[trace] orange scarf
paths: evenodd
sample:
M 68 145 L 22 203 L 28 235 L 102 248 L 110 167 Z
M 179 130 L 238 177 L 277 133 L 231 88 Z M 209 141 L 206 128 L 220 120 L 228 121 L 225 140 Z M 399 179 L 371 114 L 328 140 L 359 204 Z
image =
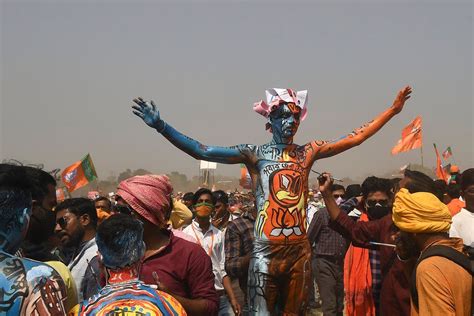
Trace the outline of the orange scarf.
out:
M 369 249 L 356 247 L 351 244 L 346 254 L 344 262 L 344 283 L 346 302 L 346 315 L 351 316 L 371 316 L 375 315 L 375 306 L 372 294 L 372 275 L 369 256 Z M 368 216 L 364 213 L 360 216 L 360 221 L 368 221 Z

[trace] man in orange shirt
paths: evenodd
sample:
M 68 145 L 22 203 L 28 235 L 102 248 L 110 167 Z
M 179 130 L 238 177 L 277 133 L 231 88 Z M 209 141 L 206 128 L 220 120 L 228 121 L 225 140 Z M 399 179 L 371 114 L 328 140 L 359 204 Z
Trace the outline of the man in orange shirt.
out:
M 454 251 L 455 255 L 460 256 L 467 261 L 467 257 L 462 257 L 463 241 L 459 238 L 449 238 L 448 234 L 451 224 L 451 215 L 446 205 L 440 201 L 437 197 L 430 193 L 424 192 L 410 193 L 403 187 L 396 195 L 392 211 L 393 222 L 401 230 L 401 246 L 406 250 L 403 255 L 410 253 L 416 255 L 421 252 L 421 257 L 425 260 L 419 259 L 415 271 L 416 287 L 412 288 L 412 300 L 411 315 L 447 315 L 466 316 L 471 314 L 472 277 L 471 273 L 450 258 L 436 254 L 426 257 L 427 252 L 433 252 L 434 248 L 442 248 L 446 251 Z M 398 257 L 403 260 L 408 258 L 400 258 L 401 252 Z

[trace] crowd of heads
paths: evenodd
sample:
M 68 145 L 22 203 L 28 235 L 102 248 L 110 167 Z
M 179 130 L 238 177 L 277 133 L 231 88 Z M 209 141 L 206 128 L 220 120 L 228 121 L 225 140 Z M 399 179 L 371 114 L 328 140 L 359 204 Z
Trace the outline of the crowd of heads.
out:
M 85 241 L 95 237 L 101 262 L 105 268 L 114 270 L 139 264 L 145 253 L 144 233 L 159 229 L 167 230 L 175 202 L 183 203 L 197 219 L 218 219 L 229 214 L 238 216 L 244 213 L 256 212 L 253 195 L 249 194 L 200 188 L 196 191 L 174 196 L 172 185 L 168 177 L 154 175 L 136 176 L 120 182 L 113 200 L 102 196 L 92 200 L 80 197 L 67 199 L 57 204 L 55 194 L 56 181 L 51 175 L 39 169 L 1 164 L 0 169 L 0 243 L 3 251 L 13 254 L 25 243 L 40 244 L 51 243 L 51 248 L 75 249 Z M 455 182 L 436 181 L 419 171 L 404 170 L 404 178 L 386 179 L 373 176 L 367 178 L 360 184 L 353 184 L 346 187 L 334 183 L 331 188 L 332 195 L 338 204 L 351 199 L 357 199 L 370 220 L 377 220 L 393 212 L 394 223 L 401 232 L 400 238 L 407 246 L 407 255 L 419 253 L 423 243 L 429 234 L 447 234 L 452 219 L 445 205 L 454 199 L 464 198 L 468 210 L 474 210 L 474 169 L 470 168 L 460 175 Z M 109 214 L 99 223 L 100 211 Z M 319 194 L 311 191 L 310 199 L 316 198 Z

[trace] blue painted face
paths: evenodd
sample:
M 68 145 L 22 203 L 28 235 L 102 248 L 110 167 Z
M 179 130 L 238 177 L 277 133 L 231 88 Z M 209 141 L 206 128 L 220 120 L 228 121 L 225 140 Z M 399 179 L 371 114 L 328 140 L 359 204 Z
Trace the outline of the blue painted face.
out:
M 270 115 L 270 119 L 272 131 L 274 137 L 287 139 L 289 138 L 293 138 L 297 131 L 300 123 L 301 109 L 293 103 L 285 103 L 278 108 L 275 112 Z
M 25 238 L 32 209 L 32 203 L 31 196 L 25 192 L 8 190 L 10 191 L 0 191 L 0 249 L 8 253 L 12 254 L 17 251 L 20 245 L 21 241 Z

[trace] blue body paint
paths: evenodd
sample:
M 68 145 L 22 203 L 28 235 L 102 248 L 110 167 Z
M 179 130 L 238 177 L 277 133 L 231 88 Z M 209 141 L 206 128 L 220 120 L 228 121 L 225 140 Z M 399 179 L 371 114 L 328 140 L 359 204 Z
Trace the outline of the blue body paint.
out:
M 293 144 L 293 138 L 300 124 L 300 109 L 293 103 L 282 103 L 269 116 L 269 124 L 273 137 L 269 143 L 262 145 L 251 145 L 247 144 L 230 147 L 206 146 L 184 135 L 163 121 L 154 103 L 148 104 L 140 98 L 134 100 L 133 112 L 148 125 L 154 128 L 174 145 L 196 159 L 229 164 L 242 163 L 246 165 L 252 180 L 252 188 L 256 201 L 257 214 L 254 231 L 255 237 L 254 248 L 259 250 L 252 253 L 249 270 L 249 304 L 252 315 L 265 315 L 283 311 L 298 314 L 304 310 L 307 290 L 310 274 L 309 262 L 310 256 L 307 246 L 306 229 L 307 225 L 306 216 L 309 171 L 316 160 L 333 156 L 360 144 L 375 133 L 392 117 L 399 112 L 411 90 L 407 87 L 399 93 L 400 101 L 373 120 L 336 141 L 312 141 L 302 146 Z M 304 293 L 298 298 L 284 298 L 266 297 L 277 293 L 269 294 L 274 287 L 287 289 L 287 293 Z M 293 251 L 287 261 L 283 260 L 280 264 L 269 259 L 286 250 L 279 248 L 282 244 Z M 269 301 L 283 303 L 280 310 L 274 306 L 267 306 Z M 281 279 L 290 280 L 293 276 L 298 282 L 283 281 L 277 284 L 272 281 Z M 270 268 L 276 265 L 284 268 L 274 270 Z M 297 289 L 289 288 L 291 284 L 302 288 Z
M 18 248 L 26 232 L 31 212 L 31 196 L 23 192 L 15 191 L 0 191 L 0 236 L 1 240 L 0 251 L 0 315 L 65 315 L 67 312 L 63 306 L 67 296 L 65 285 L 58 273 L 51 267 L 45 264 L 31 260 L 14 256 L 13 254 Z

